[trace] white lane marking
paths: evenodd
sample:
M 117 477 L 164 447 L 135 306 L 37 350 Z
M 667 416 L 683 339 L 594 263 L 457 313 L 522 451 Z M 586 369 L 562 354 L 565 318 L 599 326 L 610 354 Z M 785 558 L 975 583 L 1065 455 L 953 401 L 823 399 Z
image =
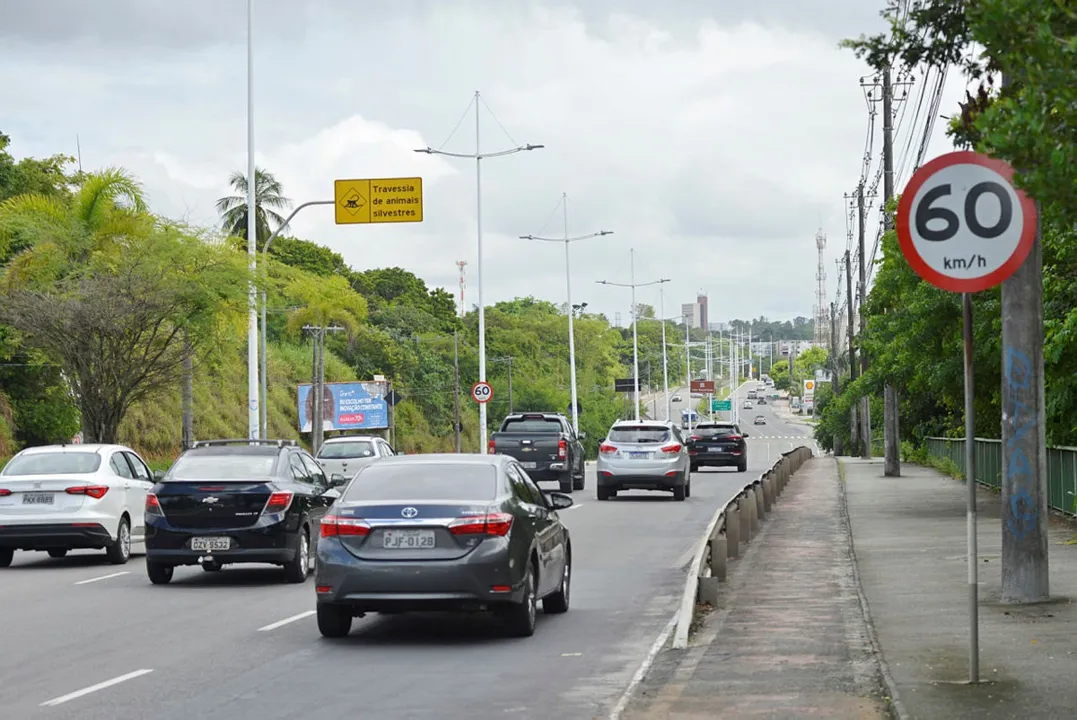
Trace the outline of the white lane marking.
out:
M 130 574 L 130 571 L 122 571 L 81 581 L 75 582 L 74 585 L 81 585 L 88 584 L 121 576 Z
M 84 696 L 113 686 L 121 683 L 153 672 L 153 669 L 140 669 L 96 684 L 54 699 L 41 703 L 41 707 L 56 706 Z
M 271 624 L 265 626 L 258 629 L 259 632 L 271 631 L 288 624 L 316 614 L 316 610 L 310 610 L 292 616 Z
M 610 713 L 609 720 L 619 720 L 631 700 L 636 689 L 640 684 L 653 664 L 657 656 L 666 645 L 676 626 L 678 613 L 675 613 L 652 645 L 640 666 L 633 676 L 621 697 Z

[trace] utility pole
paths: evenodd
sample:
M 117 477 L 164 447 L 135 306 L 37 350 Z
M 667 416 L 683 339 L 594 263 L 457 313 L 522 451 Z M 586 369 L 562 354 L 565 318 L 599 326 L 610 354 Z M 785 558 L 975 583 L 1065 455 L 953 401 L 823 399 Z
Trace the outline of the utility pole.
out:
M 884 211 L 894 195 L 893 140 L 893 94 L 891 68 L 886 67 L 883 74 L 883 149 L 884 171 L 883 178 L 884 192 L 883 208 L 887 231 L 893 228 L 893 224 L 890 215 Z M 898 403 L 897 389 L 890 381 L 884 387 L 884 475 L 890 477 L 900 477 L 900 445 Z
M 840 365 L 838 361 L 838 356 L 840 352 L 835 304 L 831 301 L 830 306 L 830 347 L 831 383 L 832 397 L 838 397 L 840 393 Z M 838 433 L 834 438 L 834 453 L 835 457 L 843 455 L 843 437 Z
M 455 453 L 461 453 L 461 418 L 460 395 L 461 395 L 459 361 L 458 331 L 454 330 L 453 338 L 454 342 L 454 427 L 455 449 Z
M 855 321 L 855 297 L 852 290 L 852 281 L 851 258 L 850 252 L 847 250 L 844 257 L 847 288 L 848 324 L 850 381 L 854 382 L 857 377 L 857 366 L 856 362 L 854 325 Z M 859 438 L 858 425 L 858 413 L 855 403 L 850 410 L 850 456 L 856 453 Z
M 511 357 L 506 358 L 507 368 L 508 397 L 509 407 L 509 415 L 513 414 L 513 401 L 512 378 L 512 366 L 513 358 Z
M 1002 507 L 1001 601 L 1010 604 L 1041 602 L 1049 599 L 1048 519 L 1045 422 L 1043 283 L 1042 228 L 1038 226 L 1034 243 L 1026 260 L 1011 277 L 1002 283 L 1001 298 L 1002 332 Z M 1004 73 L 1002 85 L 1005 89 L 1011 81 Z
M 865 306 L 866 302 L 866 272 L 868 260 L 865 253 L 866 215 L 864 185 L 862 181 L 858 186 L 857 193 L 859 228 L 858 236 L 859 248 L 859 291 L 860 333 L 862 337 L 866 324 Z M 868 459 L 872 458 L 872 441 L 870 411 L 870 398 L 866 393 L 861 399 L 860 419 L 861 439 L 861 459 Z M 861 349 L 861 375 L 866 374 L 868 367 L 866 352 Z
M 316 455 L 323 443 L 325 411 L 324 404 L 325 382 L 325 362 L 324 355 L 325 337 L 328 332 L 342 332 L 345 328 L 337 326 L 314 326 L 306 325 L 303 329 L 313 335 L 313 359 L 312 386 L 311 391 L 314 395 L 312 405 L 311 421 L 312 435 L 312 453 Z
M 193 423 L 193 350 L 187 336 L 185 335 L 182 361 L 183 381 L 181 407 L 182 420 L 181 443 L 182 450 L 186 451 L 192 447 L 194 442 Z

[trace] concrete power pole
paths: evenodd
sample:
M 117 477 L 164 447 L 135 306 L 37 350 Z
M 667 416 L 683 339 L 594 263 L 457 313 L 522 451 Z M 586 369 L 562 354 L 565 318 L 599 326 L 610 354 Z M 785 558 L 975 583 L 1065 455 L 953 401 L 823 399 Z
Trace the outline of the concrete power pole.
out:
M 890 477 L 900 476 L 900 445 L 898 403 L 898 394 L 895 386 L 888 381 L 884 387 L 884 475 Z M 891 80 L 891 68 L 887 67 L 883 75 L 883 108 L 884 122 L 883 126 L 884 194 L 884 210 L 894 195 L 893 140 L 893 90 Z M 893 228 L 891 217 L 884 212 L 887 231 Z
M 838 361 L 840 350 L 838 336 L 838 325 L 836 319 L 836 312 L 835 303 L 831 302 L 829 307 L 830 315 L 830 349 L 829 356 L 831 371 L 831 385 L 832 397 L 837 398 L 840 394 L 840 365 Z M 843 454 L 843 439 L 839 433 L 834 438 L 834 453 L 836 457 Z
M 854 329 L 855 319 L 855 298 L 852 289 L 851 253 L 847 250 L 845 254 L 845 272 L 847 285 L 848 325 L 849 351 L 850 381 L 854 382 L 857 377 L 857 366 L 856 362 Z M 858 414 L 855 402 L 850 411 L 850 455 L 855 454 L 859 438 L 858 425 Z
M 866 272 L 868 261 L 865 253 L 866 215 L 864 185 L 862 181 L 858 186 L 857 193 L 858 210 L 859 276 L 859 293 L 860 333 L 862 337 L 866 324 L 865 306 L 866 302 Z M 872 458 L 872 441 L 870 411 L 870 397 L 866 394 L 861 398 L 860 413 L 861 445 L 861 459 L 868 459 Z M 861 375 L 865 374 L 868 368 L 866 353 L 861 349 L 860 357 L 861 363 Z
M 461 393 L 459 363 L 458 332 L 454 330 L 453 338 L 454 342 L 454 429 L 455 453 L 461 453 L 461 416 L 460 397 Z
M 1043 263 L 1041 230 L 1038 226 L 1035 242 L 1025 262 L 1002 286 L 1001 297 L 1002 331 L 1002 509 L 1001 598 L 1004 603 L 1028 603 L 1049 599 L 1048 517 L 1045 424 L 1045 396 L 1043 342 L 1044 334 L 1042 269 Z M 1004 74 L 1002 83 L 1004 88 L 1010 83 Z

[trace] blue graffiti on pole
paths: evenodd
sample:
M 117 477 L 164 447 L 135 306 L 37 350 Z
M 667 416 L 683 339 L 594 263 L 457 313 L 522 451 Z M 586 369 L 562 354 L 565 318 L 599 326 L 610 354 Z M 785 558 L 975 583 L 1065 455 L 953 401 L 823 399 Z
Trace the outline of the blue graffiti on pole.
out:
M 1019 540 L 1023 540 L 1034 529 L 1038 516 L 1039 508 L 1028 488 L 1029 483 L 1033 481 L 1033 469 L 1026 452 L 1017 443 L 1031 433 L 1038 434 L 1037 417 L 1027 401 L 1032 391 L 1032 363 L 1028 356 L 1010 345 L 1005 348 L 1004 369 L 1005 393 L 1004 404 L 1007 399 L 1012 403 L 1012 411 L 1005 415 L 1014 430 L 1006 445 L 1009 456 L 1006 471 L 1012 490 L 1006 515 L 1006 526 L 1010 533 Z

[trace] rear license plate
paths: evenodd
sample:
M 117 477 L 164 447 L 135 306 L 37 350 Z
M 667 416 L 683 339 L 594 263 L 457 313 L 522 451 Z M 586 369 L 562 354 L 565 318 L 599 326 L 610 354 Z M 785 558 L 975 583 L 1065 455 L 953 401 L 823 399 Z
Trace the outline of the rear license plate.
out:
M 651 458 L 651 452 L 630 452 L 629 455 L 630 459 L 634 459 L 645 460 Z
M 229 550 L 231 545 L 231 539 L 227 537 L 196 537 L 191 540 L 190 545 L 191 549 L 197 551 L 212 551 Z
M 436 545 L 435 531 L 425 530 L 386 530 L 383 539 L 383 547 L 387 549 L 433 549 Z
M 27 493 L 23 495 L 23 504 L 54 504 L 54 497 L 52 493 Z
M 520 462 L 521 466 L 525 469 L 537 469 L 537 462 Z

